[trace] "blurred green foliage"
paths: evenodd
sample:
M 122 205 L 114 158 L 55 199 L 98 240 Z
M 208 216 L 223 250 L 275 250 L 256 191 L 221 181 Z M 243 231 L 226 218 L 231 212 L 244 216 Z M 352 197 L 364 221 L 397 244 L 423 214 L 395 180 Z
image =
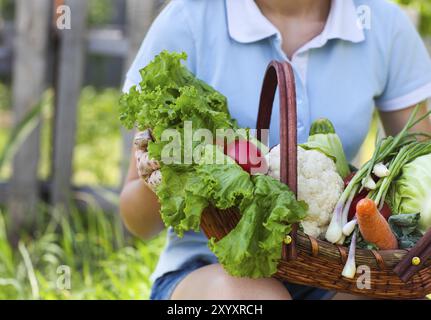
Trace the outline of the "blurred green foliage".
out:
M 414 8 L 419 12 L 421 17 L 420 26 L 420 30 L 423 35 L 426 35 L 431 36 L 431 0 L 396 0 L 394 1 L 398 3 L 409 7 Z
M 108 24 L 112 19 L 114 12 L 114 0 L 89 0 L 88 3 L 89 6 L 88 21 L 90 25 L 101 25 Z
M 121 137 L 120 124 L 118 118 L 118 104 L 120 93 L 117 89 L 105 89 L 98 91 L 91 87 L 87 87 L 82 90 L 79 102 L 78 123 L 75 152 L 73 165 L 74 167 L 74 183 L 78 185 L 93 185 L 118 186 L 120 182 L 121 144 Z
M 53 211 L 43 205 L 39 206 L 37 224 L 32 235 L 23 232 L 20 236 L 20 243 L 18 247 L 13 247 L 6 237 L 6 228 L 9 216 L 5 210 L 0 209 L 0 299 L 148 299 L 151 286 L 149 277 L 155 266 L 164 241 L 163 234 L 148 243 L 132 237 L 124 238 L 119 214 L 103 212 L 91 199 L 82 199 L 91 205 L 91 209 L 84 213 L 73 210 L 71 214 L 66 215 L 59 211 Z M 121 153 L 121 135 L 117 112 L 119 91 L 115 89 L 96 90 L 90 86 L 82 89 L 79 101 L 78 122 L 75 151 L 74 166 L 75 173 L 74 180 L 75 184 L 87 184 L 117 186 L 119 182 L 119 164 Z M 41 164 L 42 178 L 48 178 L 50 164 L 49 159 L 51 143 L 52 114 L 43 114 Z M 71 273 L 71 289 L 62 289 L 57 286 L 62 283 L 60 266 L 67 266 Z M 5 146 L 6 138 L 10 131 L 10 124 L 0 122 L 0 153 Z M 0 97 L 0 104 L 9 105 L 10 97 L 10 88 L 1 85 L 3 93 Z M 111 201 L 118 202 L 118 195 L 110 196 Z M 5 115 L 11 111 L 3 110 Z
M 12 19 L 13 17 L 14 4 L 14 0 L 0 0 L 0 18 L 7 19 Z
M 11 91 L 9 87 L 2 83 L 0 83 L 0 110 L 9 110 L 11 107 Z
M 74 174 L 73 181 L 75 185 L 102 185 L 116 188 L 120 183 L 121 137 L 120 125 L 117 114 L 118 103 L 120 92 L 116 89 L 110 88 L 98 90 L 92 87 L 84 87 L 79 98 L 76 142 L 73 163 Z M 52 127 L 53 113 L 43 114 L 41 148 L 42 148 L 39 171 L 40 179 L 48 179 L 51 165 L 50 161 L 52 142 Z M 2 118 L 0 122 L 0 151 L 3 149 L 11 124 L 6 118 L 11 118 L 10 107 L 10 87 L 0 84 L 0 111 Z M 6 179 L 10 174 L 10 164 L 0 174 L 0 178 Z

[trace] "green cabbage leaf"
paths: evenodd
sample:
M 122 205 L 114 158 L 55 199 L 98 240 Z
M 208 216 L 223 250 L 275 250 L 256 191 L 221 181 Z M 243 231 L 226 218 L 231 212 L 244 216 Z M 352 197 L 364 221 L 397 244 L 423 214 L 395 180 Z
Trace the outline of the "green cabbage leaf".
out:
M 401 175 L 396 181 L 394 185 L 394 189 L 392 193 L 392 206 L 395 213 L 420 213 L 420 218 L 418 223 L 418 227 L 421 232 L 424 233 L 431 228 L 431 153 L 417 158 L 403 167 Z

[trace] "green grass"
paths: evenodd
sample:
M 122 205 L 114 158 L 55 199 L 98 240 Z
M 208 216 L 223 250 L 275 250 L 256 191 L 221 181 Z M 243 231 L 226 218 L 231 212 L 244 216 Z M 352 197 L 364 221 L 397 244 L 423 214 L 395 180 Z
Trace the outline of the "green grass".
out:
M 34 237 L 22 235 L 17 249 L 12 247 L 6 237 L 5 214 L 0 212 L 0 299 L 148 299 L 151 284 L 149 277 L 155 266 L 159 252 L 163 243 L 162 236 L 150 242 L 144 242 L 133 238 L 125 240 L 121 231 L 121 224 L 117 216 L 109 216 L 105 213 L 95 208 L 85 214 L 74 212 L 69 216 L 56 212 L 44 224 L 40 225 Z M 70 288 L 64 287 L 68 284 L 64 279 L 63 268 L 67 267 L 70 271 Z M 41 207 L 41 212 L 46 211 Z
M 65 215 L 58 211 L 54 212 L 45 206 L 40 204 L 37 216 L 37 224 L 31 235 L 25 232 L 19 236 L 19 246 L 13 247 L 6 237 L 10 216 L 5 209 L 0 209 L 0 299 L 148 299 L 151 285 L 149 277 L 155 266 L 164 241 L 163 234 L 148 243 L 132 237 L 124 238 L 121 222 L 117 213 L 106 213 L 95 207 L 84 213 L 73 210 L 71 214 Z M 121 133 L 116 110 L 120 91 L 113 89 L 98 90 L 88 87 L 83 89 L 79 100 L 78 121 L 75 152 L 73 161 L 74 175 L 73 180 L 75 184 L 101 186 L 118 186 L 120 179 L 119 165 L 121 157 Z M 52 111 L 43 113 L 41 154 L 39 173 L 41 179 L 49 178 L 52 123 Z M 0 114 L 10 116 L 10 89 L 0 83 Z M 0 155 L 5 148 L 10 130 L 11 121 L 0 121 Z M 62 272 L 63 265 L 70 269 L 70 289 L 63 289 L 61 285 L 65 284 Z M 0 180 L 10 177 L 10 162 L 0 172 Z
M 100 92 L 91 87 L 88 87 L 83 89 L 79 103 L 78 122 L 78 126 L 74 159 L 73 165 L 75 174 L 73 182 L 78 185 L 94 185 L 117 186 L 120 182 L 121 142 L 120 124 L 118 120 L 117 112 L 119 97 L 119 91 L 114 89 L 106 89 Z

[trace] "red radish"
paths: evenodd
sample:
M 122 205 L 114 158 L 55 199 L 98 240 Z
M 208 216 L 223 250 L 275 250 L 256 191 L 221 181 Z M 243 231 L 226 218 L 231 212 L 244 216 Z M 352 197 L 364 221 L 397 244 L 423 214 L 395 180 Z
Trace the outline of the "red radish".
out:
M 232 142 L 226 146 L 225 150 L 225 154 L 233 159 L 246 171 L 251 174 L 261 173 L 265 174 L 268 170 L 268 165 L 264 156 L 258 147 L 249 141 L 243 139 L 239 139 Z
M 356 173 L 357 172 L 353 172 L 351 173 L 346 177 L 344 179 L 344 184 L 345 188 L 346 188 L 355 175 Z
M 363 190 L 362 192 L 355 196 L 353 200 L 349 209 L 348 217 L 348 221 L 352 220 L 356 213 L 356 207 L 359 202 L 363 199 L 367 197 L 368 193 L 367 191 Z

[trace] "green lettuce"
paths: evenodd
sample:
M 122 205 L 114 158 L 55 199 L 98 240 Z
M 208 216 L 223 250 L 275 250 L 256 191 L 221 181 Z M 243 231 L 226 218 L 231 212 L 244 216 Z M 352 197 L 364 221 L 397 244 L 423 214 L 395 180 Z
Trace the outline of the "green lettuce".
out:
M 223 160 L 223 164 L 207 164 L 203 160 L 199 165 L 193 166 L 162 166 L 161 169 L 163 179 L 157 190 L 157 194 L 161 204 L 161 213 L 164 223 L 168 226 L 172 227 L 180 237 L 185 231 L 190 230 L 199 231 L 201 215 L 204 209 L 211 205 L 220 209 L 224 209 L 239 206 L 243 200 L 252 198 L 254 187 L 249 174 L 246 172 L 230 158 L 224 155 L 218 147 L 208 146 L 207 149 L 212 149 L 216 156 Z
M 169 129 L 173 129 L 180 133 L 182 145 L 184 145 L 184 125 L 186 121 L 190 121 L 195 129 L 208 129 L 215 135 L 217 129 L 237 129 L 237 124 L 229 115 L 226 98 L 204 82 L 195 77 L 181 62 L 187 58 L 186 53 L 170 53 L 164 50 L 149 64 L 140 71 L 142 79 L 138 87 L 134 85 L 128 93 L 123 95 L 120 100 L 120 120 L 126 128 L 131 129 L 135 126 L 140 130 L 151 128 L 155 142 L 149 143 L 149 153 L 152 158 L 160 160 L 163 147 L 167 145 L 168 141 L 162 141 L 162 133 Z M 199 143 L 195 142 L 193 146 Z
M 230 158 L 224 155 L 218 147 L 212 146 L 206 146 L 207 158 L 204 158 L 198 166 L 162 166 L 162 182 L 157 191 L 161 206 L 161 215 L 165 224 L 172 227 L 180 237 L 187 230 L 199 231 L 201 217 L 204 210 L 211 205 L 219 209 L 225 209 L 236 207 L 240 210 L 241 218 L 237 226 L 226 236 L 217 242 L 213 239 L 209 241 L 209 246 L 225 269 L 232 275 L 256 278 L 270 276 L 276 272 L 278 263 L 281 256 L 282 242 L 286 234 L 290 232 L 292 223 L 298 222 L 305 217 L 308 209 L 305 202 L 298 202 L 287 186 L 268 176 L 261 175 L 251 176 Z M 214 158 L 223 159 L 220 163 L 207 163 L 208 155 L 211 151 Z
M 268 176 L 258 175 L 251 178 L 255 186 L 253 197 L 242 202 L 240 208 L 242 216 L 236 228 L 218 242 L 211 238 L 210 247 L 217 257 L 219 261 L 230 274 L 236 276 L 256 278 L 263 277 L 268 277 L 274 274 L 277 270 L 278 261 L 280 260 L 282 251 L 282 240 L 291 230 L 291 224 L 298 222 L 304 218 L 308 209 L 305 202 L 298 202 L 287 186 Z
M 184 137 L 186 122 L 191 122 L 193 129 L 208 129 L 218 140 L 217 129 L 238 130 L 236 122 L 229 114 L 225 97 L 196 77 L 180 63 L 187 58 L 185 54 L 171 53 L 164 51 L 141 71 L 142 80 L 138 87 L 132 87 L 129 93 L 122 96 L 120 103 L 120 120 L 126 128 L 136 127 L 141 130 L 151 128 L 154 139 L 148 146 L 149 156 L 160 161 L 162 180 L 156 191 L 161 207 L 161 216 L 166 226 L 171 227 L 180 237 L 188 230 L 200 231 L 200 224 L 203 211 L 210 206 L 220 209 L 238 208 L 241 214 L 241 219 L 237 226 L 224 238 L 217 242 L 211 239 L 208 244 L 225 269 L 233 275 L 257 278 L 270 276 L 275 273 L 281 254 L 282 241 L 291 228 L 291 224 L 299 221 L 305 217 L 308 208 L 304 202 L 298 202 L 287 186 L 268 176 L 251 176 L 232 159 L 224 154 L 220 147 L 214 145 L 214 141 L 207 142 L 197 141 L 192 143 L 193 162 L 186 164 L 182 161 L 165 162 L 162 158 L 162 151 L 173 141 L 163 141 L 162 137 L 165 132 L 172 129 L 180 133 L 179 150 L 181 154 L 181 160 L 191 152 L 184 147 L 192 139 Z M 248 136 L 248 130 L 231 134 L 225 138 L 229 141 L 235 138 Z

